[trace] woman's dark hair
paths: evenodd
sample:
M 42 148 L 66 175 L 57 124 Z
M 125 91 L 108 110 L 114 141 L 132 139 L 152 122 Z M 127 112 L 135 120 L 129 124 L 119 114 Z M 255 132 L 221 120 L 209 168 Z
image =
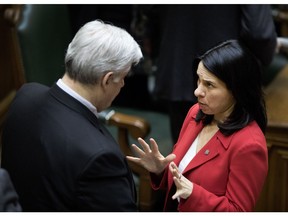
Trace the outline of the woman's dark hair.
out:
M 235 40 L 229 40 L 209 50 L 203 55 L 195 60 L 194 69 L 194 79 L 196 83 L 198 78 L 196 73 L 199 62 L 201 61 L 207 70 L 212 73 L 226 84 L 227 88 L 231 91 L 236 101 L 234 109 L 228 118 L 222 123 L 218 123 L 218 127 L 223 134 L 228 136 L 241 129 L 254 120 L 256 121 L 264 134 L 267 124 L 267 118 L 266 109 L 262 85 L 262 67 L 259 61 L 242 42 Z M 200 109 L 195 120 L 198 122 L 202 120 L 205 125 L 209 123 L 213 120 L 213 115 L 206 115 Z

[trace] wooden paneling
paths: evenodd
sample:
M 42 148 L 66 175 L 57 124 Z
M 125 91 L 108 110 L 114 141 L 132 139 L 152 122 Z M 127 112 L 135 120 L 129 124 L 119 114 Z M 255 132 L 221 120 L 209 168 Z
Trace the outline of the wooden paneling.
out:
M 288 65 L 283 68 L 283 69 L 277 76 L 269 86 L 265 89 L 268 120 L 268 129 L 267 127 L 266 137 L 269 155 L 269 169 L 266 181 L 255 211 L 283 212 L 288 210 Z
M 280 27 L 280 33 L 279 31 L 280 36 L 284 37 L 288 37 L 288 9 L 287 5 L 280 5 L 276 8 L 274 8 L 273 13 L 273 17 L 276 23 L 279 23 Z
M 19 17 L 20 11 L 21 6 L 12 5 L 14 6 L 6 5 L 1 5 L 0 8 L 0 51 L 1 49 L 0 56 L 0 88 L 1 86 L 0 93 L 0 100 L 6 97 L 7 93 L 11 92 L 12 89 L 17 89 L 23 84 L 25 79 L 24 77 L 23 68 L 20 56 L 20 52 L 18 44 L 18 40 L 15 33 L 16 29 L 15 26 Z
M 6 113 L 14 97 L 17 90 L 25 81 L 22 62 L 21 60 L 17 37 L 16 36 L 16 29 L 15 27 L 19 18 L 20 14 L 21 5 L 0 5 L 0 138 L 1 136 L 1 132 Z M 1 138 L 0 140 L 0 152 L 1 150 Z M 0 160 L 1 162 L 1 155 Z
M 25 81 L 22 63 L 21 60 L 17 37 L 15 32 L 16 30 L 15 26 L 19 17 L 20 12 L 19 10 L 21 6 L 12 5 L 0 5 L 0 51 L 1 49 L 0 56 L 0 104 L 4 104 L 0 108 L 1 118 L 3 118 L 8 101 L 9 97 L 11 100 L 11 93 L 18 89 Z

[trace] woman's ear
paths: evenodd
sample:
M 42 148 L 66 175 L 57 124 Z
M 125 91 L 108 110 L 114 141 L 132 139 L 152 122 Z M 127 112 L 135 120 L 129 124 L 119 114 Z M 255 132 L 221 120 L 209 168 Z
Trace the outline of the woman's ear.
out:
M 101 86 L 104 87 L 108 86 L 110 82 L 113 82 L 113 74 L 114 74 L 112 71 L 107 73 L 102 77 L 101 84 Z

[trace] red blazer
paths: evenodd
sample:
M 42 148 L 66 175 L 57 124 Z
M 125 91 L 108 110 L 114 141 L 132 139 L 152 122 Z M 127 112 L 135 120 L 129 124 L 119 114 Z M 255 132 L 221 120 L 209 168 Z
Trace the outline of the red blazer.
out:
M 169 211 L 176 210 L 178 205 L 178 211 L 253 211 L 255 205 L 263 186 L 268 170 L 268 155 L 265 137 L 257 123 L 254 121 L 244 128 L 227 137 L 218 131 L 211 139 L 197 154 L 184 170 L 183 175 L 193 182 L 194 187 L 191 195 L 186 199 L 180 199 L 180 203 L 175 205 L 171 197 L 176 191 L 172 176 L 167 167 L 161 179 L 156 177 L 155 175 L 151 175 L 152 183 L 152 187 L 155 189 L 165 188 L 167 190 L 164 210 Z M 174 162 L 178 165 L 193 142 L 196 137 L 203 127 L 202 122 L 196 124 L 195 118 L 199 108 L 198 103 L 190 109 L 184 122 L 177 142 L 172 152 L 177 156 Z

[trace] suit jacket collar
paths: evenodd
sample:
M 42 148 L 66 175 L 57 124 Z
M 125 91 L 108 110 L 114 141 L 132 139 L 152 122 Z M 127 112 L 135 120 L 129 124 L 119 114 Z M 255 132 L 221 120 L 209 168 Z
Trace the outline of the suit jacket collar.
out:
M 98 119 L 93 112 L 92 112 L 85 106 L 77 100 L 68 94 L 55 84 L 51 87 L 51 88 L 49 92 L 55 99 L 64 105 L 86 117 L 94 126 L 100 129 L 100 124 Z

